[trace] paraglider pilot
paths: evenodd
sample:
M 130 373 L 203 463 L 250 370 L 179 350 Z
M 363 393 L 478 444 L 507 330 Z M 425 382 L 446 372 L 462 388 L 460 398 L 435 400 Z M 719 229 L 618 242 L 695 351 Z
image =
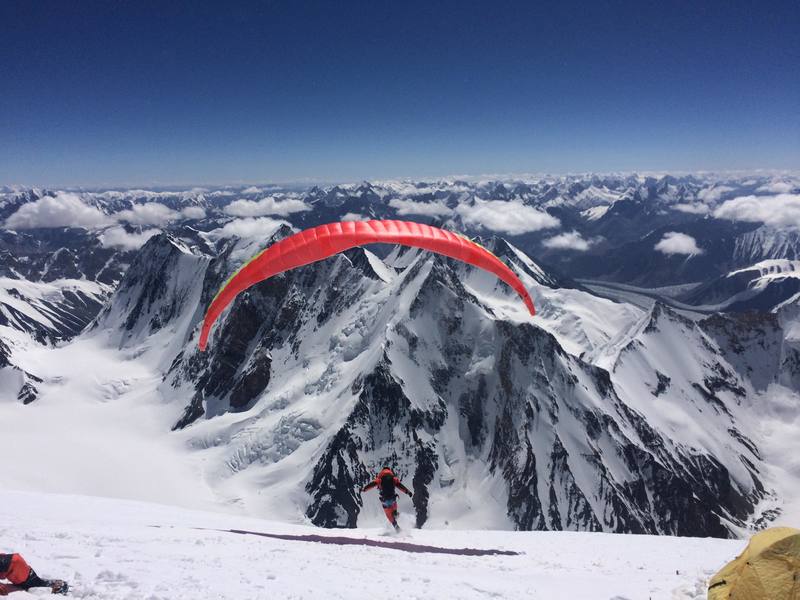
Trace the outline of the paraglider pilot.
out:
M 379 497 L 386 517 L 396 530 L 400 530 L 396 519 L 398 514 L 396 489 L 399 489 L 410 497 L 413 497 L 413 492 L 404 486 L 400 480 L 394 473 L 390 467 L 385 466 L 372 481 L 362 488 L 360 492 L 365 492 L 371 490 L 372 488 L 379 487 Z

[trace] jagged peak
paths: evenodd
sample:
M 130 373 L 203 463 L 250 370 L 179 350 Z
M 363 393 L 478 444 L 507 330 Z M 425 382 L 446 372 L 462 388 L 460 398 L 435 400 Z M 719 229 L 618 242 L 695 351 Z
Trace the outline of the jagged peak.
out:
M 497 256 L 502 259 L 514 269 L 525 273 L 532 278 L 538 283 L 552 288 L 565 287 L 572 287 L 564 282 L 562 278 L 532 259 L 525 253 L 502 237 L 498 236 L 492 236 L 483 244 Z
M 696 329 L 696 324 L 692 320 L 682 315 L 675 310 L 660 301 L 656 301 L 650 309 L 649 318 L 646 325 L 643 330 L 644 333 L 654 332 L 659 330 L 659 326 L 665 323 L 673 323 L 688 329 Z
M 375 255 L 362 247 L 355 247 L 344 252 L 344 256 L 350 261 L 351 265 L 369 279 L 390 282 L 394 278 L 395 270 L 386 265 Z
M 149 238 L 138 252 L 139 257 L 140 256 L 152 253 L 158 253 L 164 250 L 170 251 L 175 250 L 183 254 L 195 254 L 192 250 L 184 241 L 170 233 L 166 232 L 162 232 Z
M 274 243 L 292 235 L 295 231 L 289 224 L 285 223 L 281 223 L 275 232 L 270 236 L 269 240 L 269 244 Z

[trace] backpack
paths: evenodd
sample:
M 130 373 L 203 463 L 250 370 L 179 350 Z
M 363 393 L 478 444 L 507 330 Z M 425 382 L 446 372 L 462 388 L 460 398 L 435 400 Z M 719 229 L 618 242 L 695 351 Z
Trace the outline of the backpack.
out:
M 395 478 L 393 473 L 388 473 L 380 477 L 380 495 L 382 499 L 392 499 L 396 497 L 395 486 L 394 480 Z

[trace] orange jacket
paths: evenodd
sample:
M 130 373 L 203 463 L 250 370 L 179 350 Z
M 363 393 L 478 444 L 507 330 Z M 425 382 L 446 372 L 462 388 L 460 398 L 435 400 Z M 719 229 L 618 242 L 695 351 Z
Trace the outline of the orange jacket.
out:
M 21 585 L 25 584 L 31 574 L 32 570 L 22 557 L 18 554 L 0 554 L 0 579 L 5 579 L 16 585 Z

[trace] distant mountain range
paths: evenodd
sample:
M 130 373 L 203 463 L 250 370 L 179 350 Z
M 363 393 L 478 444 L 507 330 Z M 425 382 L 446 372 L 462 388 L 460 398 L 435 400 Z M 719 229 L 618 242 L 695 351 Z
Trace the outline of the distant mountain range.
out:
M 59 377 L 44 377 L 39 366 L 48 349 L 90 339 L 99 347 L 151 365 L 161 380 L 154 394 L 179 408 L 180 417 L 162 427 L 189 435 L 188 455 L 204 457 L 204 476 L 224 501 L 242 503 L 252 512 L 290 519 L 300 514 L 321 527 L 356 526 L 364 504 L 356 490 L 386 461 L 413 485 L 417 524 L 662 533 L 724 537 L 777 515 L 784 498 L 771 473 L 773 457 L 759 424 L 761 407 L 776 389 L 800 400 L 800 232 L 779 217 L 800 197 L 800 178 L 772 174 L 752 176 L 584 176 L 493 181 L 375 182 L 306 189 L 280 188 L 97 191 L 5 189 L 0 196 L 0 400 L 30 403 L 61 388 Z M 537 303 L 538 315 L 531 319 L 510 290 L 487 274 L 427 253 L 394 247 L 361 248 L 265 281 L 240 296 L 216 326 L 208 353 L 197 351 L 198 322 L 217 289 L 251 255 L 296 230 L 333 220 L 394 217 L 422 221 L 476 236 L 520 275 Z M 761 203 L 774 203 L 769 215 L 757 210 Z

